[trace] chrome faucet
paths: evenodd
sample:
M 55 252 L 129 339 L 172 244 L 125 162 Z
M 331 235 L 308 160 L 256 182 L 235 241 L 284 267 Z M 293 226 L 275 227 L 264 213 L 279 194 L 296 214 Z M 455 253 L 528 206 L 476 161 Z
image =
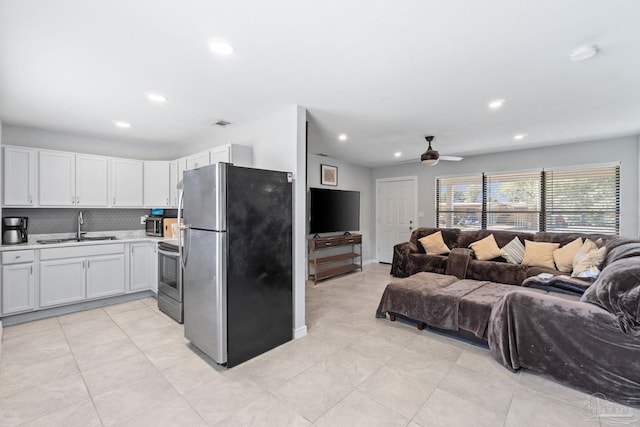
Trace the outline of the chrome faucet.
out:
M 76 239 L 81 240 L 83 235 L 87 233 L 81 230 L 83 223 L 84 225 L 83 211 L 79 211 L 78 213 L 77 222 L 77 234 Z

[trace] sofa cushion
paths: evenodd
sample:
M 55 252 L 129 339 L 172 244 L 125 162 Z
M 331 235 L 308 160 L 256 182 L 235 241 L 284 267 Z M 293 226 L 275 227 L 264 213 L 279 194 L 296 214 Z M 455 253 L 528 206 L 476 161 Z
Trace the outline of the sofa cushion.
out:
M 571 242 L 557 249 L 553 252 L 553 256 L 556 267 L 560 271 L 566 273 L 570 273 L 573 269 L 573 265 L 576 254 L 579 252 L 583 244 L 582 238 L 578 238 Z
M 447 254 L 450 252 L 450 248 L 446 244 L 442 236 L 442 232 L 438 230 L 438 232 L 431 234 L 419 239 L 420 244 L 422 245 L 427 255 L 438 255 Z
M 508 263 L 515 264 L 521 264 L 524 256 L 525 248 L 524 246 L 518 237 L 514 237 L 510 242 L 503 247 L 501 251 L 503 256 Z
M 617 261 L 605 267 L 594 284 L 588 288 L 582 297 L 581 301 L 597 305 L 616 316 L 621 330 L 628 335 L 640 336 L 640 257 L 629 257 Z
M 555 265 L 553 257 L 553 251 L 557 249 L 560 245 L 559 243 L 554 243 L 536 242 L 528 240 L 525 240 L 525 252 L 523 258 L 522 264 L 528 266 L 536 266 L 554 269 Z
M 600 248 L 591 240 L 587 238 L 574 258 L 572 277 L 578 277 L 583 273 L 589 270 L 593 267 L 599 268 L 602 264 L 606 255 L 606 245 Z
M 494 237 L 492 233 L 490 235 L 478 241 L 471 243 L 469 246 L 474 252 L 476 259 L 481 260 L 489 260 L 503 256 L 502 255 L 502 251 L 498 246 Z

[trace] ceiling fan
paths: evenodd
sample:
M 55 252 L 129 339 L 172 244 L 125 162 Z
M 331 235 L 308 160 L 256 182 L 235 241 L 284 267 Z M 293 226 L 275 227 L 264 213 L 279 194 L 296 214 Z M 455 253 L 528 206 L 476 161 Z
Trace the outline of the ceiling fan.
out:
M 422 163 L 428 166 L 433 166 L 437 164 L 440 160 L 449 161 L 459 161 L 463 159 L 462 157 L 454 156 L 440 156 L 439 152 L 435 150 L 431 147 L 431 143 L 435 136 L 426 136 L 425 138 L 428 143 L 428 149 L 422 154 L 420 159 Z

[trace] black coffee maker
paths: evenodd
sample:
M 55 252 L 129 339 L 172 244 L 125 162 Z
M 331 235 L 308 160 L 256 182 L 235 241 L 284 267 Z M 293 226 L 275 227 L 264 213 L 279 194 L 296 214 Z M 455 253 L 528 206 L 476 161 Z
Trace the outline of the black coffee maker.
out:
M 28 239 L 27 233 L 28 223 L 28 217 L 4 217 L 2 225 L 2 244 L 8 245 L 26 243 Z

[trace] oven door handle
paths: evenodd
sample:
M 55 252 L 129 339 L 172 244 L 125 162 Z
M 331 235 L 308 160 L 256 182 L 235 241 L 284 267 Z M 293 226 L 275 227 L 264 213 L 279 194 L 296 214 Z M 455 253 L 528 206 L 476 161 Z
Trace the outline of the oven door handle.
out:
M 179 258 L 179 253 L 175 252 L 171 252 L 165 251 L 161 249 L 158 249 L 158 253 L 162 255 L 174 258 Z

